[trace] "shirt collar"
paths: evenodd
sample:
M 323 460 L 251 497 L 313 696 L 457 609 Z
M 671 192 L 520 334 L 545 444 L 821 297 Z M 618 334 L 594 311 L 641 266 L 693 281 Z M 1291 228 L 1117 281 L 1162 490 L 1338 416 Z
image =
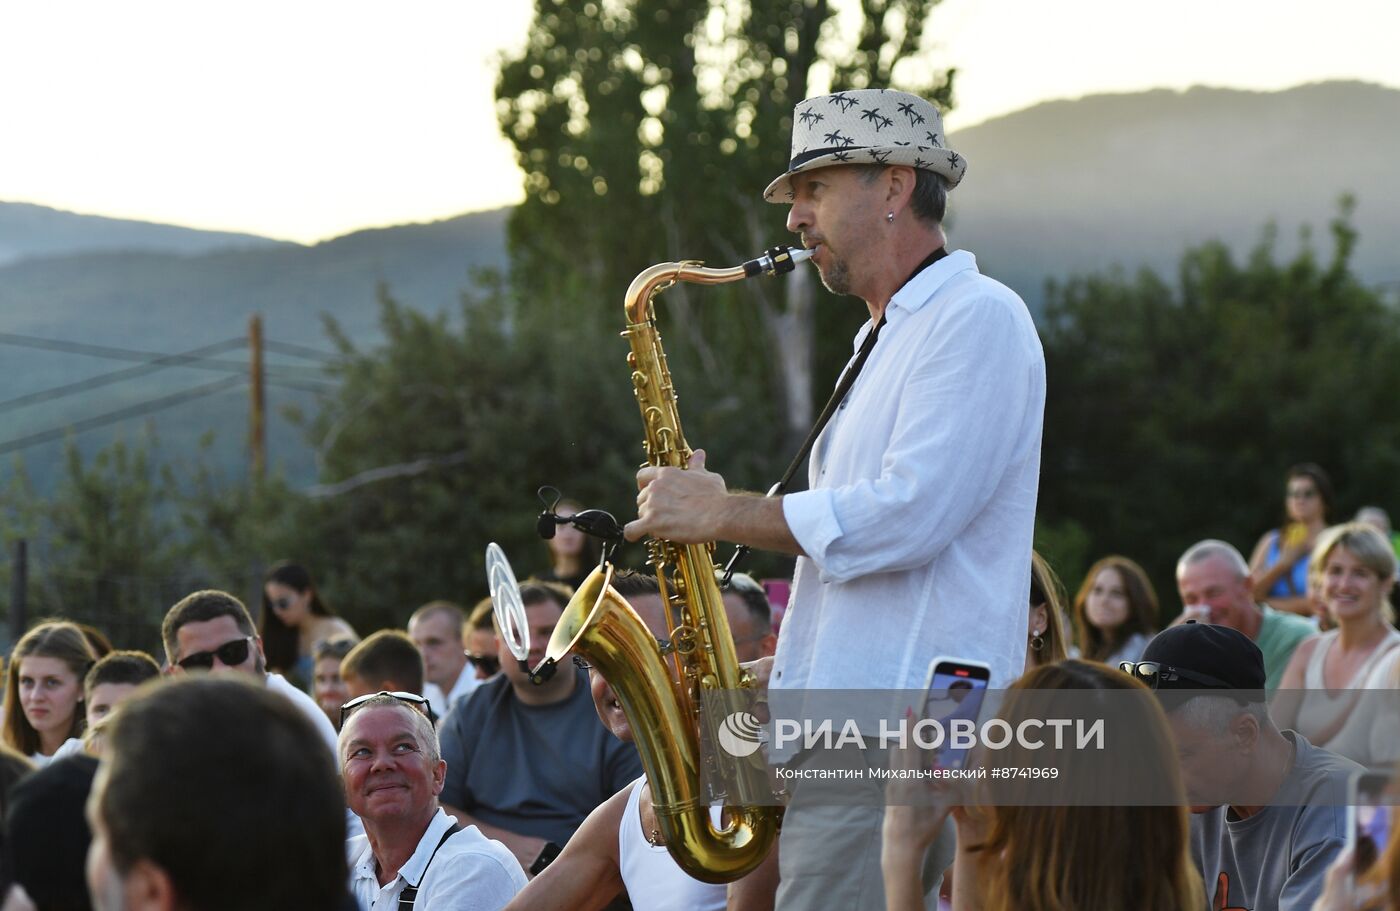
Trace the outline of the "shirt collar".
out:
M 451 827 L 453 820 L 439 807 L 420 840 L 415 851 L 399 870 L 397 876 L 405 881 L 407 885 L 418 887 L 429 862 L 447 830 Z M 355 875 L 357 879 L 374 879 L 377 885 L 376 861 L 371 848 L 366 838 L 366 845 L 355 865 Z
M 894 307 L 912 314 L 919 311 L 949 279 L 960 272 L 971 270 L 977 272 L 975 257 L 969 251 L 960 250 L 951 252 L 946 256 L 918 273 L 894 294 L 886 308 L 887 313 Z
M 897 324 L 923 307 L 947 281 L 960 272 L 967 271 L 978 272 L 974 255 L 966 250 L 951 251 L 944 257 L 917 273 L 894 294 L 884 310 L 887 324 Z M 853 349 L 858 350 L 873 325 L 868 319 L 853 341 Z M 888 325 L 882 334 L 889 329 Z

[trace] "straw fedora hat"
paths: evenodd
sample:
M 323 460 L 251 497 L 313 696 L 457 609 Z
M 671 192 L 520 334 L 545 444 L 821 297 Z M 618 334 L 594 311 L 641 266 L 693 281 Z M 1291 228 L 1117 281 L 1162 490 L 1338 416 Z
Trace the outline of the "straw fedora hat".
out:
M 966 169 L 966 159 L 947 147 L 939 112 L 930 102 L 910 93 L 884 89 L 862 89 L 824 95 L 802 101 L 794 108 L 790 164 L 787 171 L 773 181 L 763 193 L 765 201 L 784 204 L 794 199 L 789 179 L 792 174 L 840 164 L 875 164 L 904 165 L 941 174 L 952 188 L 960 182 Z

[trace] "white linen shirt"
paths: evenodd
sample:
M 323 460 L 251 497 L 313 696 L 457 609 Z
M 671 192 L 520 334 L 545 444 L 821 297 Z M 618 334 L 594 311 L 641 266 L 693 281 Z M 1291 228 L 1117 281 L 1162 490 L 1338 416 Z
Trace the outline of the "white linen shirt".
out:
M 413 854 L 386 886 L 379 887 L 375 859 L 367 837 L 363 835 L 346 841 L 350 868 L 350 890 L 362 911 L 397 911 L 399 896 L 405 885 L 417 885 L 419 891 L 414 908 L 426 911 L 496 911 L 506 905 L 526 884 L 526 876 L 512 853 L 501 843 L 487 838 L 473 825 L 454 834 L 439 848 L 439 843 L 454 821 L 439 807 Z
M 930 660 L 941 655 L 989 663 L 992 687 L 1005 687 L 1022 673 L 1027 639 L 1029 578 L 1045 397 L 1045 358 L 1029 312 L 1016 293 L 978 272 L 973 254 L 958 250 L 926 268 L 896 293 L 886 308 L 886 322 L 860 376 L 814 446 L 809 468 L 809 489 L 782 498 L 785 521 L 806 555 L 797 561 L 792 601 L 782 626 L 770 684 L 772 689 L 923 689 Z M 871 328 L 869 320 L 855 338 L 857 349 Z

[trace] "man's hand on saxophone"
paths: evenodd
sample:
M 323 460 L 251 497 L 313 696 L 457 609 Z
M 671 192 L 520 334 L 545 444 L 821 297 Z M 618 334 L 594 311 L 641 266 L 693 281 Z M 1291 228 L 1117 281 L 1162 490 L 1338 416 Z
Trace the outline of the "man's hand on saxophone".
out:
M 664 467 L 645 467 L 638 471 L 638 517 L 623 529 L 628 540 L 635 541 L 649 535 L 681 544 L 694 544 L 723 541 L 789 554 L 804 555 L 803 550 L 790 531 L 783 513 L 781 498 L 769 498 L 745 492 L 729 492 L 722 476 L 705 469 L 706 456 L 703 450 L 694 450 L 687 469 Z

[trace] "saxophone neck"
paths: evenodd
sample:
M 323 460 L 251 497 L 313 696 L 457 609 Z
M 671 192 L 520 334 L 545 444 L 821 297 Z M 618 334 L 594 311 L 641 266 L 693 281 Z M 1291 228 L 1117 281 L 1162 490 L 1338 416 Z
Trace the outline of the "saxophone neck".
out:
M 625 301 L 625 309 L 629 325 L 641 323 L 648 318 L 647 309 L 650 300 L 658 293 L 676 282 L 685 282 L 706 285 L 729 283 L 764 274 L 776 275 L 791 271 L 797 264 L 811 258 L 815 250 L 780 246 L 771 248 L 759 257 L 730 268 L 709 268 L 697 261 L 670 262 L 653 265 L 636 276 L 629 287 Z

